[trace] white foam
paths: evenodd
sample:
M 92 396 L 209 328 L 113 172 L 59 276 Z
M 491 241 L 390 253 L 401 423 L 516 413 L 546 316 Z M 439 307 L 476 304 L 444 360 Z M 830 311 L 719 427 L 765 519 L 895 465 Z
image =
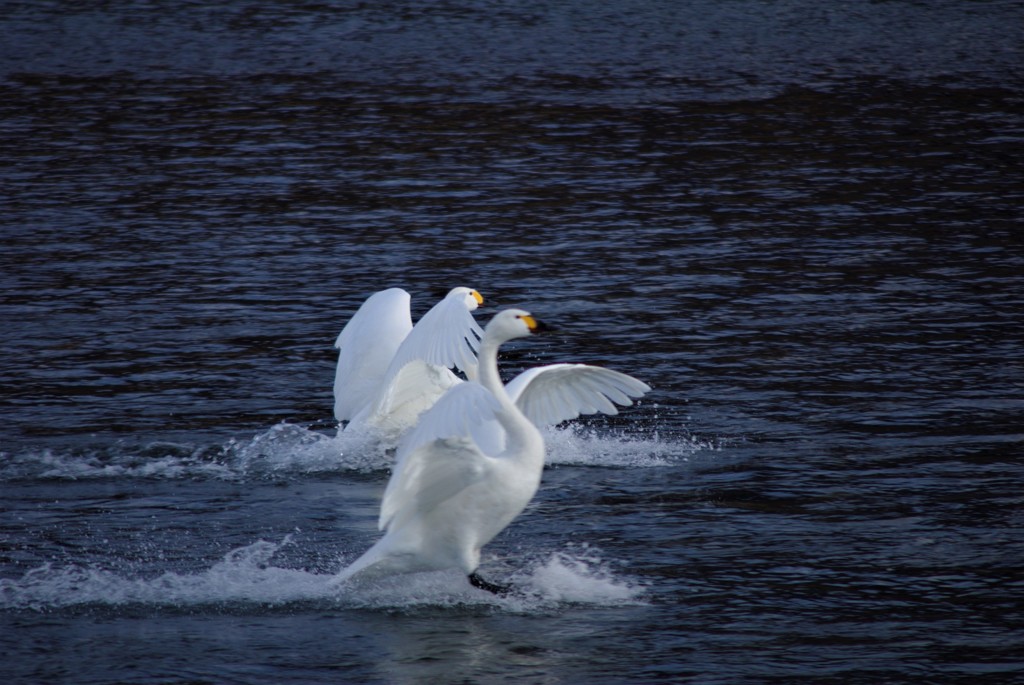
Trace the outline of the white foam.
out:
M 243 474 L 258 474 L 295 472 L 308 474 L 317 472 L 354 471 L 366 472 L 385 469 L 391 465 L 393 458 L 383 446 L 368 435 L 356 432 L 337 431 L 337 435 L 331 436 L 293 424 L 280 423 L 246 441 L 231 440 L 223 449 L 233 467 Z
M 353 470 L 365 472 L 391 468 L 394 453 L 368 435 L 355 432 L 340 431 L 334 436 L 329 436 L 291 424 L 279 424 L 245 442 L 233 442 L 227 448 L 239 470 L 249 473 L 311 472 Z M 562 427 L 552 427 L 544 429 L 548 464 L 636 468 L 664 466 L 685 461 L 698 450 L 715 449 L 712 445 L 688 438 L 661 439 L 657 431 L 632 433 L 623 430 L 611 431 L 573 424 Z
M 324 596 L 329 589 L 326 577 L 300 570 L 273 566 L 270 562 L 275 553 L 291 541 L 287 538 L 280 544 L 261 541 L 232 551 L 206 571 L 196 574 L 165 573 L 150 579 L 125 577 L 114 571 L 82 566 L 55 567 L 49 563 L 27 572 L 20 580 L 0 579 L 0 607 L 42 610 L 80 605 L 118 605 L 133 604 L 175 606 L 236 602 L 275 604 Z
M 233 479 L 238 476 L 231 466 L 209 455 L 210 449 L 169 443 L 154 443 L 133 447 L 120 442 L 108 447 L 91 450 L 70 450 L 63 452 L 46 449 L 15 454 L 0 453 L 0 481 L 23 479 L 57 479 L 66 480 L 116 478 L 210 478 Z
M 279 544 L 261 541 L 231 551 L 209 569 L 196 573 L 166 572 L 154 578 L 127 577 L 113 570 L 78 566 L 57 567 L 49 563 L 25 573 L 20 579 L 0 579 L 0 608 L 47 611 L 83 606 L 117 606 L 138 605 L 179 609 L 200 606 L 215 606 L 234 610 L 255 609 L 305 602 L 326 603 L 340 608 L 407 609 L 423 606 L 444 607 L 473 605 L 494 606 L 517 613 L 546 610 L 568 603 L 606 606 L 642 603 L 644 587 L 626 578 L 618 577 L 592 550 L 581 548 L 556 552 L 511 575 L 515 592 L 501 597 L 472 587 L 458 571 L 401 575 L 366 586 L 337 583 L 336 569 L 325 572 L 275 566 L 274 557 L 283 546 L 293 544 L 288 537 Z
M 610 563 L 606 562 L 594 549 L 585 545 L 554 553 L 535 563 L 529 570 L 515 575 L 513 579 L 515 585 L 523 587 L 528 597 L 539 603 L 565 603 L 611 605 L 640 603 L 645 590 L 644 586 L 627 578 L 621 578 L 615 574 Z
M 687 461 L 695 452 L 716 448 L 711 444 L 687 437 L 676 436 L 670 440 L 662 438 L 657 431 L 645 432 L 610 431 L 577 424 L 568 424 L 562 427 L 544 429 L 544 434 L 547 452 L 546 460 L 548 464 L 609 467 L 626 467 L 637 468 L 666 466 Z
M 63 453 L 48 449 L 15 454 L 0 453 L 0 481 L 32 478 L 53 479 L 157 478 L 164 479 L 203 478 L 231 480 L 348 471 L 371 472 L 388 470 L 393 463 L 393 452 L 370 436 L 356 432 L 338 431 L 331 435 L 294 424 L 280 423 L 249 438 L 228 440 L 225 444 L 200 446 L 165 442 L 134 444 L 121 442 L 91 450 L 69 450 Z M 548 464 L 624 468 L 639 468 L 663 466 L 686 462 L 695 452 L 718 449 L 714 445 L 685 436 L 662 437 L 658 432 L 631 423 L 628 430 L 569 424 L 563 427 L 545 429 Z

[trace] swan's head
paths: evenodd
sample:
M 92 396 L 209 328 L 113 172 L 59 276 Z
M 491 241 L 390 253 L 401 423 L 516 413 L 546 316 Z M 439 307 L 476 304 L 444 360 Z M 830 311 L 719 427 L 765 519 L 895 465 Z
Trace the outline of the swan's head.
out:
M 529 312 L 519 309 L 506 309 L 497 314 L 490 322 L 485 329 L 485 335 L 504 341 L 528 336 L 546 329 L 545 325 L 534 318 Z
M 464 303 L 468 311 L 476 310 L 478 306 L 483 304 L 483 297 L 479 292 L 473 289 L 464 287 L 455 287 L 446 295 L 446 299 L 453 299 L 461 301 Z

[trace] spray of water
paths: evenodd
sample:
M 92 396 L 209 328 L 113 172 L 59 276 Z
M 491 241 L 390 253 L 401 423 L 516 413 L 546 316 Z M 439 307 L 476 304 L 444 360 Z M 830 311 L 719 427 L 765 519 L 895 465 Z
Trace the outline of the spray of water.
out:
M 44 564 L 15 579 L 0 579 L 0 609 L 46 612 L 85 607 L 119 607 L 132 606 L 174 610 L 217 607 L 232 611 L 284 609 L 297 603 L 312 603 L 341 608 L 404 609 L 420 606 L 491 606 L 514 612 L 536 612 L 567 604 L 614 605 L 643 603 L 644 586 L 627 577 L 619 577 L 594 549 L 576 547 L 557 551 L 529 562 L 512 576 L 514 592 L 500 597 L 472 587 L 463 574 L 456 571 L 404 575 L 361 585 L 338 584 L 336 570 L 313 570 L 283 566 L 275 557 L 286 546 L 294 544 L 288 536 L 278 544 L 262 540 L 231 551 L 207 569 L 194 573 L 167 571 L 156 577 L 132 577 L 115 570 L 69 565 Z
M 210 479 L 236 480 L 299 477 L 322 473 L 354 471 L 364 473 L 386 471 L 394 462 L 394 451 L 365 434 L 345 431 L 325 433 L 294 424 L 280 423 L 249 438 L 233 438 L 221 445 L 190 445 L 162 442 L 143 444 L 120 443 L 93 449 L 79 449 L 60 452 L 48 449 L 17 454 L 0 453 L 0 482 L 23 479 L 105 479 L 109 478 Z M 696 452 L 716 450 L 715 444 L 684 436 L 662 437 L 657 430 L 624 431 L 570 424 L 566 426 L 545 429 L 548 464 L 621 468 L 641 468 L 665 466 L 687 462 Z

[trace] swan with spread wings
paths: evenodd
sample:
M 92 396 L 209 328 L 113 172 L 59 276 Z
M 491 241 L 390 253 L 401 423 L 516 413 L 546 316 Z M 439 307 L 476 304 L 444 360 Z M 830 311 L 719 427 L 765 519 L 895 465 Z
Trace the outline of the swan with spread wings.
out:
M 336 420 L 347 423 L 346 430 L 369 431 L 386 444 L 393 445 L 415 424 L 420 414 L 435 403 L 449 389 L 464 381 L 451 370 L 458 369 L 470 380 L 476 379 L 478 346 L 483 333 L 471 314 L 484 301 L 478 291 L 460 286 L 453 289 L 413 327 L 409 310 L 410 296 L 405 290 L 394 288 L 378 292 L 367 299 L 340 334 L 336 343 L 340 351 L 334 387 Z M 606 368 L 583 364 L 553 364 L 524 371 L 508 384 L 509 396 L 538 427 L 550 426 L 588 413 L 617 414 L 615 403 L 627 406 L 650 389 L 647 385 L 630 376 Z M 503 439 L 500 427 L 493 426 L 482 433 L 492 449 L 499 449 Z
M 495 593 L 508 589 L 484 580 L 477 574 L 481 549 L 520 514 L 538 489 L 544 462 L 544 440 L 535 421 L 519 403 L 545 422 L 570 419 L 594 408 L 616 411 L 606 395 L 613 377 L 617 383 L 612 398 L 629 404 L 629 395 L 640 396 L 650 388 L 630 376 L 596 374 L 600 381 L 595 383 L 592 368 L 581 365 L 553 365 L 535 370 L 512 389 L 517 393 L 518 403 L 500 380 L 497 363 L 498 348 L 507 341 L 532 335 L 543 327 L 525 310 L 507 309 L 495 316 L 485 329 L 479 348 L 477 380 L 454 385 L 426 412 L 400 443 L 394 468 L 382 500 L 379 525 L 385 536 L 341 573 L 338 580 L 367 579 L 396 574 L 461 568 L 473 585 Z
M 465 287 L 455 287 L 413 326 L 410 313 L 410 296 L 404 289 L 392 288 L 371 295 L 342 330 L 335 344 L 340 350 L 334 385 L 334 415 L 339 422 L 347 422 L 346 429 L 373 431 L 392 441 L 414 424 L 420 413 L 434 403 L 446 390 L 462 380 L 451 369 L 459 369 L 470 379 L 476 375 L 476 350 L 483 333 L 471 314 L 484 300 L 477 290 Z

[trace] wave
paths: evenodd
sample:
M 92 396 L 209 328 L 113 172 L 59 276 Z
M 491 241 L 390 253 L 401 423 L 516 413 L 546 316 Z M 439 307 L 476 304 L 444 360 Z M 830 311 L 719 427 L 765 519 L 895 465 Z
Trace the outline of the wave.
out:
M 169 572 L 150 578 L 135 578 L 93 566 L 55 566 L 49 563 L 28 571 L 20 579 L 0 579 L 0 609 L 44 612 L 86 608 L 194 610 L 253 611 L 292 607 L 297 603 L 311 603 L 341 608 L 410 609 L 422 606 L 440 607 L 491 606 L 514 612 L 536 612 L 567 604 L 613 605 L 644 604 L 645 585 L 617 575 L 596 551 L 586 546 L 571 547 L 528 562 L 524 568 L 510 575 L 514 591 L 507 596 L 496 596 L 471 586 L 463 574 L 455 571 L 404 575 L 367 585 L 355 586 L 337 583 L 337 570 L 319 571 L 275 565 L 275 557 L 282 548 L 294 544 L 288 536 L 280 544 L 261 540 L 231 551 L 211 567 L 196 574 Z
M 280 423 L 247 439 L 231 439 L 220 445 L 200 446 L 166 442 L 153 442 L 141 445 L 119 442 L 103 447 L 60 451 L 46 449 L 14 454 L 0 452 L 0 482 L 31 479 L 57 479 L 66 480 L 115 478 L 204 479 L 242 480 L 271 477 L 299 477 L 318 473 L 355 471 L 366 473 L 390 469 L 394 453 L 364 434 L 339 431 L 333 435 L 294 424 Z M 686 461 L 697 452 L 717 449 L 715 443 L 680 434 L 665 439 L 657 431 L 633 432 L 570 423 L 569 426 L 545 429 L 548 464 L 605 467 L 650 467 L 667 466 Z

